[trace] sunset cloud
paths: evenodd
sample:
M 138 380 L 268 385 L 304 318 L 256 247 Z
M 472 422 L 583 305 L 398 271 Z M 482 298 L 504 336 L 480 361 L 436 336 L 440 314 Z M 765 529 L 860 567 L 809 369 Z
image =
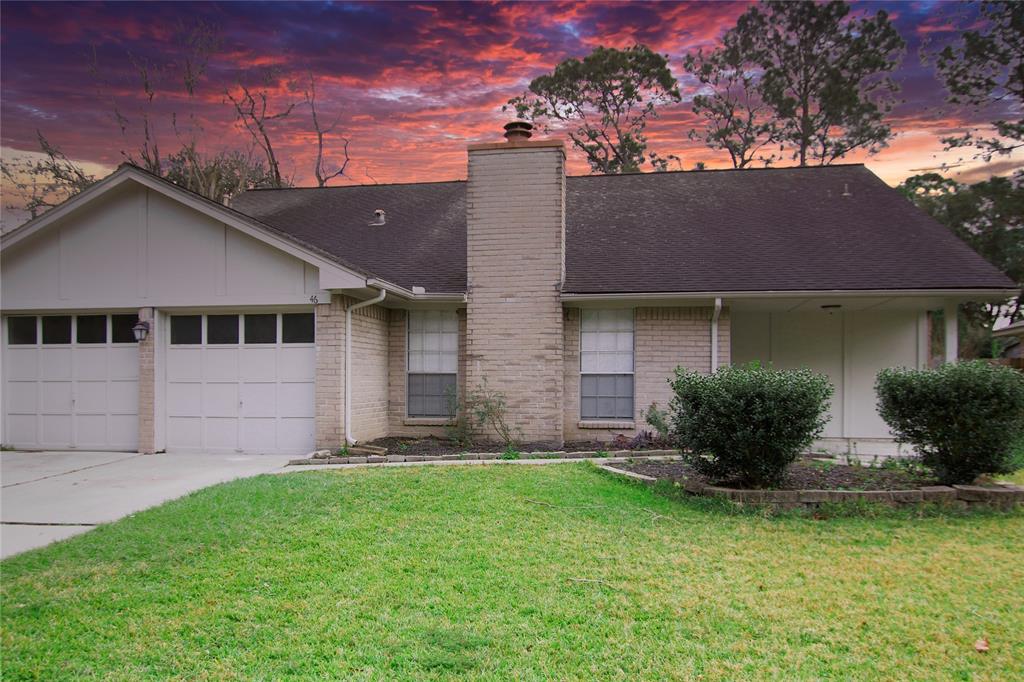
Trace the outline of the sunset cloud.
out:
M 315 75 L 322 118 L 340 117 L 339 131 L 351 140 L 350 182 L 404 182 L 465 177 L 465 144 L 497 138 L 507 117 L 500 105 L 521 92 L 528 82 L 570 56 L 582 57 L 598 45 L 621 47 L 640 42 L 668 55 L 675 75 L 681 75 L 681 60 L 687 52 L 713 47 L 749 3 L 428 3 L 123 3 L 113 4 L 5 3 L 1 6 L 2 150 L 4 157 L 35 150 L 37 129 L 72 157 L 106 169 L 118 165 L 140 142 L 143 113 L 149 116 L 166 151 L 176 146 L 173 125 L 199 127 L 205 149 L 243 148 L 247 143 L 223 94 L 240 83 L 267 88 L 275 111 L 302 100 L 309 73 Z M 877 156 L 851 155 L 848 161 L 863 161 L 892 184 L 918 168 L 956 162 L 964 152 L 943 152 L 938 136 L 989 121 L 993 112 L 969 112 L 946 107 L 944 89 L 920 57 L 920 49 L 933 50 L 957 36 L 952 27 L 963 24 L 962 8 L 939 3 L 854 3 L 856 12 L 890 11 L 909 48 L 897 75 L 904 101 L 891 116 L 899 136 Z M 711 167 L 725 166 L 726 158 L 686 138 L 695 120 L 687 102 L 668 109 L 648 129 L 653 148 L 661 154 L 678 154 L 687 168 L 701 160 Z M 299 106 L 273 130 L 284 168 L 299 185 L 311 183 L 314 153 L 308 108 Z M 186 54 L 181 39 L 197 21 L 215 28 L 221 42 L 193 99 L 187 96 L 180 80 Z M 150 104 L 140 84 L 139 65 L 147 65 L 157 93 Z M 578 175 L 588 170 L 581 158 L 573 154 L 568 168 Z M 114 113 L 115 106 L 128 122 L 123 134 Z M 960 166 L 977 175 L 976 162 Z

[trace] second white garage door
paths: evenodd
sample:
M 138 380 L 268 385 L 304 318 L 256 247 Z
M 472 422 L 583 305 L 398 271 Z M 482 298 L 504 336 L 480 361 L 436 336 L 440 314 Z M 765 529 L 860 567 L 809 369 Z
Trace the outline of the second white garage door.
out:
M 167 347 L 166 378 L 167 448 L 168 452 L 251 453 L 302 454 L 313 450 L 315 435 L 314 377 L 315 373 L 314 314 L 298 313 L 215 314 L 171 315 Z

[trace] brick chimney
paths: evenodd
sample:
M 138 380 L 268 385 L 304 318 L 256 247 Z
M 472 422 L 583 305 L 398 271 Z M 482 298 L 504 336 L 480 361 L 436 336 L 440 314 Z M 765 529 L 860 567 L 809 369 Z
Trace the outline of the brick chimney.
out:
M 531 124 L 517 121 L 505 125 L 506 142 L 470 145 L 468 151 L 467 224 L 467 264 L 468 276 L 466 389 L 471 390 L 485 385 L 506 395 L 508 424 L 521 430 L 525 442 L 563 443 L 563 318 L 560 292 L 565 270 L 565 150 L 561 141 L 531 140 Z

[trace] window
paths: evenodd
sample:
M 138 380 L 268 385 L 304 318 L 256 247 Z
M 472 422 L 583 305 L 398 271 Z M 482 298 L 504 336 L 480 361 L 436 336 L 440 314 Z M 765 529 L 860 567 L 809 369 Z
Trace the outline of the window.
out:
M 581 330 L 581 416 L 583 420 L 621 419 L 634 420 L 633 381 L 633 344 L 634 336 L 633 313 L 631 309 L 618 310 L 586 310 L 582 311 Z
M 458 319 L 455 311 L 410 311 L 408 319 L 408 405 L 407 412 L 409 417 L 451 417 L 451 399 L 455 397 L 458 356 Z
M 42 319 L 42 340 L 43 344 L 71 344 L 71 316 L 44 316 Z
M 111 329 L 112 343 L 118 344 L 123 343 L 136 343 L 133 328 L 138 321 L 138 317 L 133 314 L 116 314 L 111 316 L 112 320 Z
M 282 343 L 313 343 L 315 339 L 315 321 L 313 313 L 282 314 Z
M 37 342 L 37 317 L 10 317 L 7 319 L 8 327 L 8 343 L 11 345 L 35 345 Z
M 80 344 L 105 344 L 107 340 L 107 317 L 104 315 L 79 315 L 76 320 L 76 341 Z
M 196 344 L 202 343 L 202 315 L 180 315 L 182 316 L 171 316 L 171 345 Z
M 277 314 L 248 314 L 244 316 L 245 326 L 245 344 L 273 344 L 277 342 Z
M 207 318 L 207 344 L 237 344 L 239 337 L 239 319 L 238 315 L 209 315 Z

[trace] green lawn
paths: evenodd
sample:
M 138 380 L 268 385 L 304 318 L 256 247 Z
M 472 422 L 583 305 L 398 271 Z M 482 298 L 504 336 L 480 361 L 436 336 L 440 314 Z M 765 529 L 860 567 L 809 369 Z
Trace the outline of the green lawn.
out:
M 1024 514 L 914 517 L 889 512 L 877 518 L 764 518 L 697 501 L 675 501 L 605 475 L 585 464 L 572 465 L 371 469 L 268 476 L 217 486 L 54 546 L 9 559 L 2 568 L 3 679 L 278 679 L 287 678 L 565 680 L 708 679 L 1023 679 L 1024 665 Z M 976 653 L 974 641 L 989 638 L 990 653 Z

